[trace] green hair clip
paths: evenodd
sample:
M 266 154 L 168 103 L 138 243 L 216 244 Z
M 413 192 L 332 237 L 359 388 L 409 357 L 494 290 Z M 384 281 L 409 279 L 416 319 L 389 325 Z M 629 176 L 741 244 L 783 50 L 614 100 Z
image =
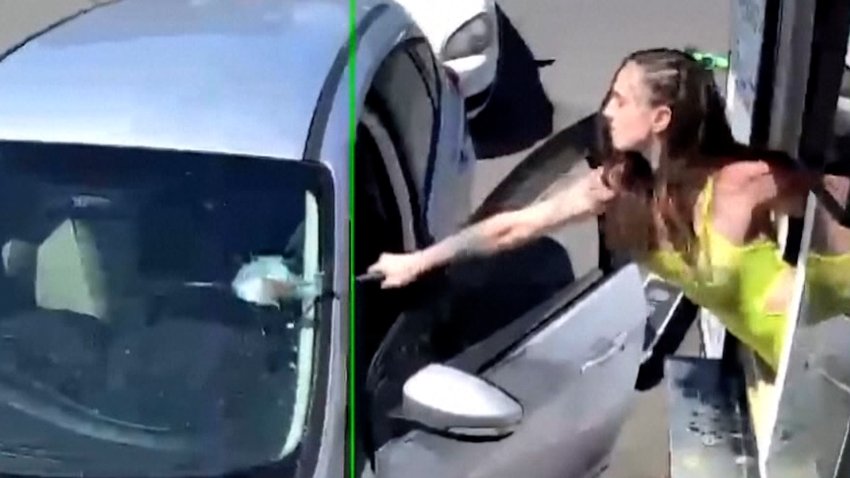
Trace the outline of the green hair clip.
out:
M 706 68 L 710 70 L 724 70 L 728 69 L 730 65 L 729 56 L 727 55 L 722 55 L 699 50 L 695 48 L 688 48 L 684 51 L 692 57 Z

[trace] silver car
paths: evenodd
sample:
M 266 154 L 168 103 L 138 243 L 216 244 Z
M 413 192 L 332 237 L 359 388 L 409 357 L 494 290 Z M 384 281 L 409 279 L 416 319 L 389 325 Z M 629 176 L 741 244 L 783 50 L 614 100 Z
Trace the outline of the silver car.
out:
M 427 41 L 400 6 L 390 2 L 360 0 L 356 11 L 357 66 L 349 66 L 350 14 L 347 0 L 126 0 L 102 3 L 53 24 L 0 55 L 0 227 L 0 473 L 46 476 L 207 476 L 238 472 L 264 476 L 341 477 L 344 469 L 349 305 L 349 154 L 353 145 L 358 158 L 358 207 L 366 219 L 355 231 L 356 268 L 373 258 L 386 238 L 408 248 L 445 236 L 465 215 L 472 155 L 466 133 L 462 97 L 434 59 Z M 356 143 L 349 123 L 353 105 L 357 123 Z

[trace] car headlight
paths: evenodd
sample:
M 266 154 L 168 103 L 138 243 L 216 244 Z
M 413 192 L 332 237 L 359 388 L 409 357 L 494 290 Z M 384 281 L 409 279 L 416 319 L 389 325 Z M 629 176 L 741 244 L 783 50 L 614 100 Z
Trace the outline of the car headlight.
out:
M 489 17 L 486 13 L 480 13 L 465 23 L 450 36 L 443 49 L 442 55 L 444 61 L 447 61 L 483 53 L 494 41 L 494 27 Z

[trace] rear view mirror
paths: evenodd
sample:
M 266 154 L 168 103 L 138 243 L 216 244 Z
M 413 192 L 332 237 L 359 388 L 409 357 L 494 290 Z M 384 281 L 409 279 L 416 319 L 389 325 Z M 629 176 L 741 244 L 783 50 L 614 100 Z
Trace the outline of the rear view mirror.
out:
M 403 410 L 405 418 L 421 424 L 429 428 L 461 436 L 474 437 L 498 437 L 509 435 L 520 422 L 523 414 L 521 405 L 501 390 L 479 378 L 456 369 L 437 364 L 432 364 L 425 367 L 408 379 L 404 385 L 403 394 Z

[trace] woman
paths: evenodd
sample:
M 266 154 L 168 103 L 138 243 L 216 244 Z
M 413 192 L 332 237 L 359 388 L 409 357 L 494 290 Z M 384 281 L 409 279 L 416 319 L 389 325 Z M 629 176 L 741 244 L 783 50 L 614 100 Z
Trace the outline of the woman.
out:
M 663 278 L 681 287 L 693 302 L 712 311 L 733 334 L 775 368 L 778 361 L 786 316 L 788 284 L 794 270 L 783 261 L 776 237 L 774 214 L 802 207 L 809 180 L 794 169 L 792 162 L 777 154 L 759 154 L 734 142 L 725 114 L 723 100 L 716 88 L 712 74 L 684 52 L 668 49 L 654 49 L 632 53 L 621 64 L 602 105 L 601 166 L 567 188 L 526 208 L 495 215 L 423 250 L 405 254 L 384 254 L 368 270 L 383 277 L 382 287 L 399 287 L 414 281 L 420 274 L 465 256 L 486 255 L 521 245 L 568 223 L 604 213 L 606 237 L 612 249 L 628 252 L 630 256 Z

